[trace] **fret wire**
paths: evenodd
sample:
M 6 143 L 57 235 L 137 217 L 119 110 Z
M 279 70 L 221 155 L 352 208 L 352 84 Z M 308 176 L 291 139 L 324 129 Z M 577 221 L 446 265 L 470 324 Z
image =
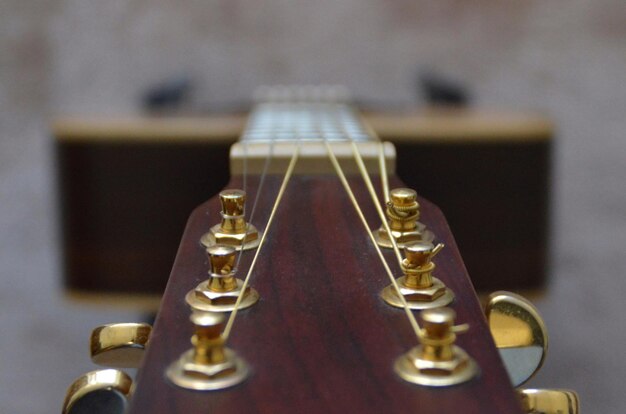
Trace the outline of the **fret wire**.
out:
M 292 156 L 281 185 L 260 241 L 241 288 L 241 291 L 237 298 L 234 308 L 228 320 L 223 333 L 224 342 L 228 339 L 238 312 L 239 307 L 242 301 L 255 265 L 270 229 L 272 222 L 285 190 L 294 170 L 294 168 L 298 159 L 300 150 L 300 143 L 299 140 Z
M 365 141 L 371 138 L 362 124 L 358 120 L 353 111 L 346 104 L 316 103 L 308 103 L 304 102 L 289 105 L 272 103 L 261 104 L 251 116 L 251 125 L 242 136 L 243 141 L 268 141 L 269 134 L 278 141 L 291 140 L 293 136 L 288 124 L 284 122 L 285 118 L 298 123 L 302 140 L 319 140 L 318 130 L 322 129 L 327 133 L 326 138 L 331 141 L 344 140 L 344 135 L 333 121 L 335 117 L 339 117 L 344 127 L 351 132 L 353 139 L 361 141 Z M 337 110 L 341 113 L 336 115 Z
M 328 141 L 324 140 L 325 145 L 331 161 L 339 178 L 359 217 L 371 241 L 375 248 L 383 266 L 403 305 L 404 310 L 416 336 L 419 342 L 421 336 L 420 335 L 421 330 L 417 321 L 408 306 L 408 304 L 402 294 L 395 278 L 380 248 L 377 243 L 364 215 L 339 163 Z

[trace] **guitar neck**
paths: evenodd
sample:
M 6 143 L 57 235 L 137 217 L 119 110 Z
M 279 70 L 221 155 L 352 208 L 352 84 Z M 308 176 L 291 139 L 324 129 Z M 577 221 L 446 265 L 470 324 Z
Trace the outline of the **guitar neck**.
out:
M 270 102 L 257 105 L 250 115 L 245 129 L 237 143 L 232 146 L 230 154 L 230 169 L 232 174 L 262 174 L 265 170 L 272 174 L 282 174 L 286 169 L 296 146 L 300 146 L 304 155 L 296 166 L 296 174 L 316 175 L 321 174 L 335 174 L 324 143 L 326 141 L 331 144 L 344 169 L 350 173 L 355 173 L 359 170 L 354 162 L 351 141 L 357 144 L 369 170 L 377 170 L 379 153 L 382 149 L 390 172 L 395 170 L 395 148 L 390 144 L 386 143 L 381 146 L 380 140 L 363 122 L 355 110 L 346 103 L 304 102 Z M 271 162 L 266 167 L 266 160 L 271 153 Z
M 332 142 L 341 142 L 348 139 L 360 142 L 377 141 L 376 137 L 367 130 L 352 107 L 344 103 L 312 102 L 274 102 L 258 104 L 250 115 L 247 126 L 240 139 L 243 142 L 318 142 L 322 138 Z

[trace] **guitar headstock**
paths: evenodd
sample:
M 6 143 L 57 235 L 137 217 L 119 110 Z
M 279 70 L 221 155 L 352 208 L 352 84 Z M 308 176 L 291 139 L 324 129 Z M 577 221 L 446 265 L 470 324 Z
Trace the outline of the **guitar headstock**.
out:
M 244 159 L 242 173 L 233 175 L 226 191 L 199 206 L 189 218 L 136 385 L 130 413 L 317 413 L 321 412 L 400 413 L 523 413 L 521 401 L 509 379 L 445 217 L 437 207 L 403 185 L 385 163 L 389 153 L 344 103 L 305 102 L 288 105 L 282 103 L 265 106 L 255 113 L 247 130 L 267 152 L 267 160 L 256 175 Z M 318 171 L 298 170 L 298 159 L 321 151 L 327 161 Z M 278 145 L 272 137 L 290 135 L 299 139 L 285 141 L 288 156 L 283 160 L 272 159 Z M 362 145 L 378 148 L 364 161 L 358 137 L 365 137 Z M 252 153 L 245 138 L 235 156 Z M 282 174 L 272 174 L 271 164 L 278 160 Z M 375 180 L 370 179 L 371 164 L 380 166 Z M 334 151 L 341 146 L 348 151 L 339 160 Z M 251 210 L 243 205 L 253 200 Z
M 207 278 L 208 264 L 205 249 L 199 242 L 204 233 L 220 219 L 220 199 L 214 198 L 194 211 L 188 223 L 138 380 L 131 413 L 150 412 L 174 413 L 215 412 L 364 412 L 423 412 L 508 413 L 521 412 L 520 405 L 502 364 L 451 233 L 442 214 L 434 205 L 419 197 L 421 219 L 446 247 L 433 260 L 437 266 L 435 274 L 456 296 L 453 305 L 459 323 L 467 323 L 471 328 L 455 342 L 476 362 L 481 372 L 469 381 L 454 386 L 438 388 L 416 385 L 401 379 L 393 369 L 396 359 L 417 346 L 418 342 L 404 312 L 386 303 L 379 295 L 389 283 L 383 267 L 335 176 L 293 176 L 268 237 L 250 283 L 259 293 L 260 299 L 256 305 L 240 312 L 226 345 L 246 361 L 251 373 L 245 381 L 234 387 L 208 392 L 190 391 L 172 384 L 165 374 L 169 366 L 191 348 L 190 339 L 194 333 L 185 296 Z M 283 177 L 269 176 L 265 184 L 266 192 L 261 196 L 270 206 Z M 357 200 L 369 200 L 359 177 L 350 177 Z M 245 275 L 255 251 L 244 251 L 237 274 Z M 362 209 L 369 222 L 378 223 L 373 205 L 364 203 Z M 392 250 L 384 249 L 385 258 L 396 273 L 401 273 Z M 248 193 L 253 194 L 260 180 L 248 179 Z M 270 208 L 257 216 L 257 223 L 266 222 Z M 233 177 L 230 187 L 242 187 L 242 177 Z M 398 179 L 391 177 L 392 187 L 402 187 Z

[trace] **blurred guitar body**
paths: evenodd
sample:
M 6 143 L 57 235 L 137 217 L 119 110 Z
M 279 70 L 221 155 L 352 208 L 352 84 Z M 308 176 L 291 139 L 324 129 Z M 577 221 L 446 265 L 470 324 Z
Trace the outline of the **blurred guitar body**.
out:
M 70 297 L 92 301 L 128 298 L 128 304 L 154 310 L 165 287 L 189 211 L 226 185 L 229 179 L 228 150 L 245 126 L 245 115 L 221 115 L 195 118 L 59 119 L 53 125 L 60 192 L 64 263 L 64 285 Z M 383 140 L 393 142 L 397 150 L 396 173 L 408 187 L 419 189 L 421 195 L 433 201 L 445 212 L 475 286 L 477 290 L 513 289 L 518 290 L 539 290 L 546 282 L 550 162 L 553 128 L 549 121 L 539 116 L 461 110 L 393 113 L 366 113 L 364 117 Z

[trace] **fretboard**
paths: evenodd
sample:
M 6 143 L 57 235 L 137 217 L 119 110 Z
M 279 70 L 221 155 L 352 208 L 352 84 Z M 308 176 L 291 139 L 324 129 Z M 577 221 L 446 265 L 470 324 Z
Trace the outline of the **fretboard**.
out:
M 270 102 L 257 105 L 250 116 L 247 127 L 241 137 L 242 142 L 268 142 L 273 141 L 280 142 L 303 141 L 348 141 L 365 142 L 377 140 L 367 130 L 360 119 L 349 105 L 338 103 L 317 102 L 283 103 Z

